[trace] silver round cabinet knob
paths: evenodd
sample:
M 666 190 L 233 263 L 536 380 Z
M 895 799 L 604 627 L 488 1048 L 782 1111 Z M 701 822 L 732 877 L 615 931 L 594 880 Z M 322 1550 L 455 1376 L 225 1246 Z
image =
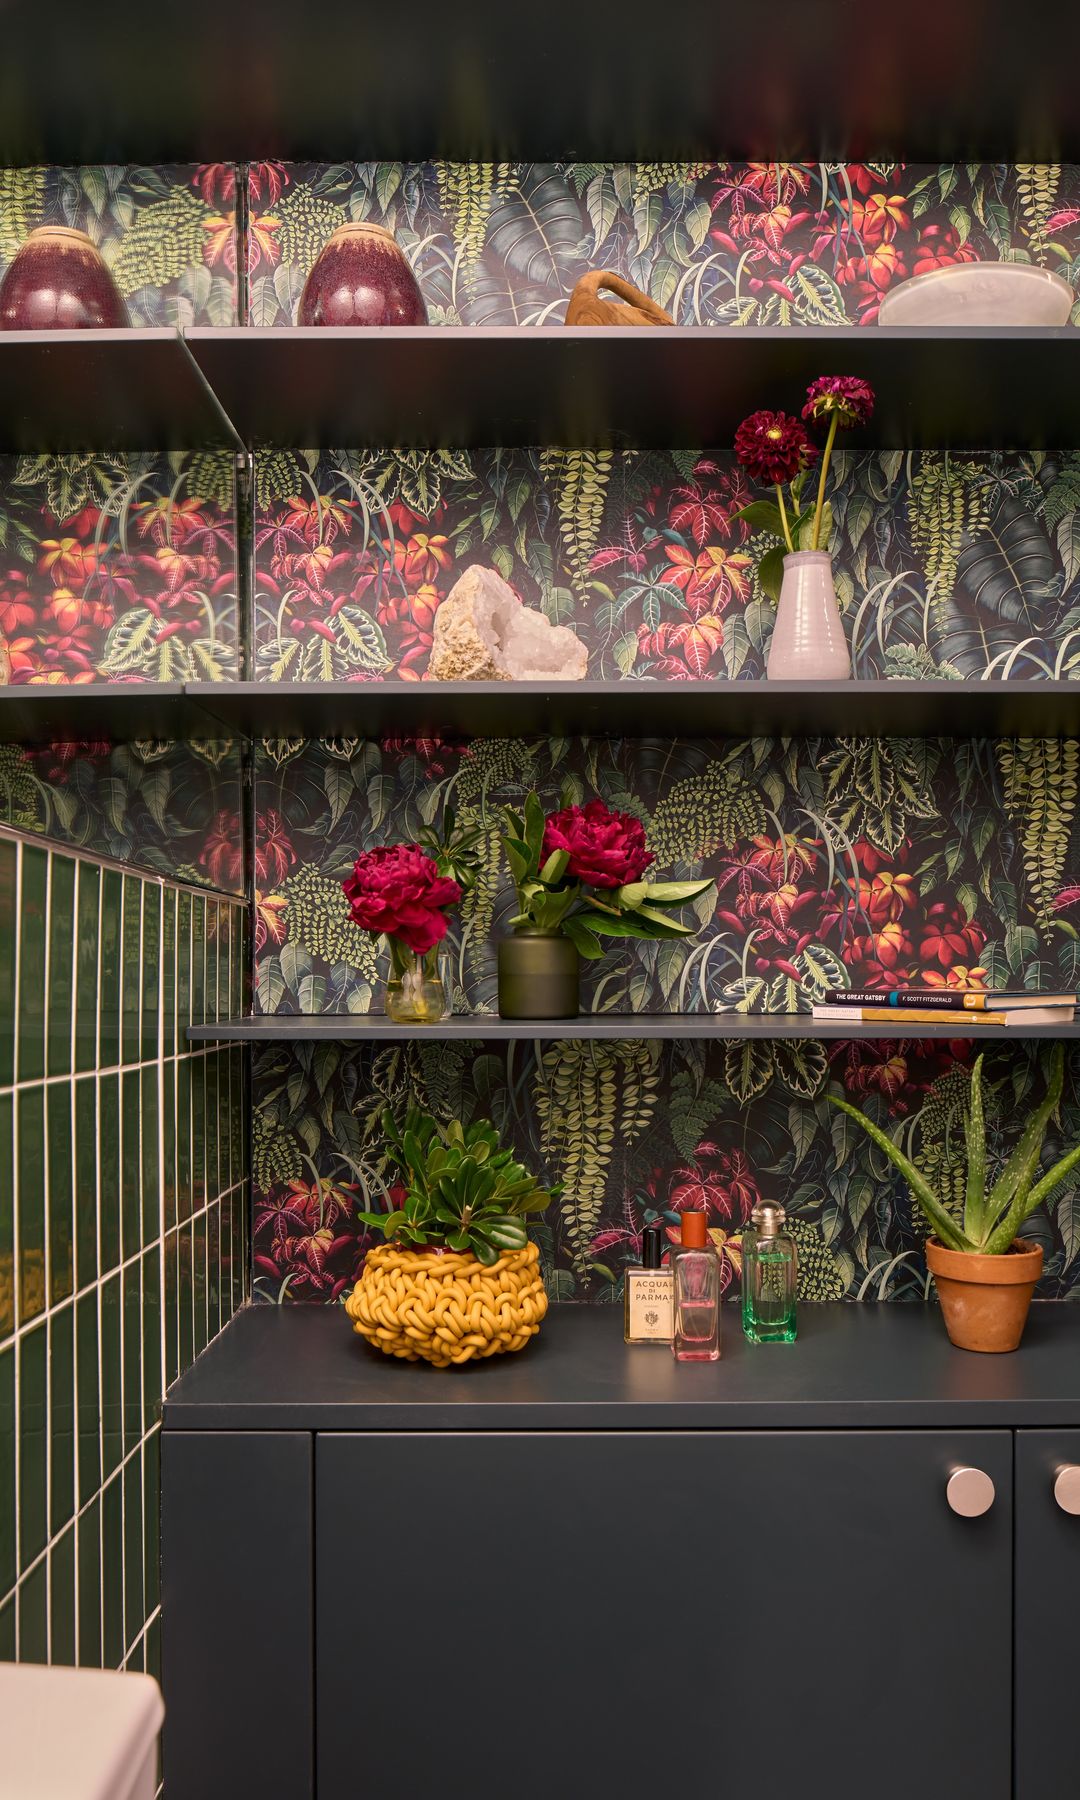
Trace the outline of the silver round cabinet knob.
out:
M 953 1469 L 949 1477 L 946 1488 L 946 1496 L 949 1507 L 958 1515 L 965 1518 L 974 1518 L 985 1514 L 993 1504 L 996 1492 L 993 1480 L 986 1472 L 976 1468 L 964 1466 Z
M 1054 1483 L 1054 1499 L 1061 1510 L 1070 1515 L 1080 1515 L 1080 1465 L 1062 1465 L 1057 1470 Z

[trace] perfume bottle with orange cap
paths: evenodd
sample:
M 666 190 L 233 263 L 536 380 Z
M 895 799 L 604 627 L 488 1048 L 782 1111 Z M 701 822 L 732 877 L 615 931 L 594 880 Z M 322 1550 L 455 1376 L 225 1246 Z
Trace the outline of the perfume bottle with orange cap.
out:
M 720 1261 L 708 1237 L 706 1216 L 703 1211 L 684 1211 L 681 1216 L 681 1242 L 673 1248 L 670 1259 L 673 1275 L 673 1349 L 676 1359 L 682 1361 L 713 1361 L 720 1357 Z

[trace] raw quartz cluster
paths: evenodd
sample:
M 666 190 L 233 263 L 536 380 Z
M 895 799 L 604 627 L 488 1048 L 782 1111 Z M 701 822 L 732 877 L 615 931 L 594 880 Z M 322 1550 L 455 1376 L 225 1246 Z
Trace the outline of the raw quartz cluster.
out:
M 475 564 L 464 571 L 435 614 L 433 642 L 427 673 L 429 678 L 442 681 L 505 681 L 582 680 L 587 672 L 588 650 L 571 628 L 553 625 L 540 610 L 525 606 L 512 588 L 493 570 Z

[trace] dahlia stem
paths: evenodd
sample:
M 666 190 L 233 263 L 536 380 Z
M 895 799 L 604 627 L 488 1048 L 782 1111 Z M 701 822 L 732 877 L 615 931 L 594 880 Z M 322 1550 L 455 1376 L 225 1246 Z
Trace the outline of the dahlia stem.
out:
M 819 538 L 825 499 L 826 480 L 839 422 L 839 411 L 832 411 L 825 448 L 823 452 L 813 524 L 811 548 L 816 552 L 820 547 Z
M 789 552 L 794 553 L 795 547 L 792 540 L 781 484 L 776 483 L 776 491 L 784 536 Z

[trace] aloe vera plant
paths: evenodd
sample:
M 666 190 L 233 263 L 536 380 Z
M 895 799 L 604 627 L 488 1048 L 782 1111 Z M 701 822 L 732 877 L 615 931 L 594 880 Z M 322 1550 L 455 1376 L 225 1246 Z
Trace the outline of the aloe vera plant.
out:
M 524 1214 L 544 1211 L 560 1188 L 545 1189 L 500 1141 L 492 1121 L 483 1118 L 466 1127 L 457 1119 L 444 1126 L 430 1115 L 412 1107 L 401 1130 L 389 1109 L 384 1112 L 382 1122 L 390 1158 L 399 1166 L 408 1188 L 404 1206 L 388 1213 L 358 1212 L 363 1224 L 382 1232 L 385 1238 L 409 1246 L 443 1245 L 457 1252 L 471 1251 L 485 1267 L 494 1264 L 503 1251 L 524 1248 L 527 1238 Z
M 970 1106 L 964 1123 L 968 1166 L 962 1225 L 958 1223 L 919 1169 L 907 1158 L 887 1133 L 849 1102 L 830 1096 L 831 1103 L 858 1123 L 904 1176 L 915 1200 L 922 1208 L 939 1242 L 949 1249 L 974 1254 L 1002 1254 L 1010 1248 L 1026 1220 L 1080 1161 L 1080 1144 L 1068 1152 L 1044 1175 L 1036 1181 L 1047 1127 L 1061 1097 L 1064 1074 L 1064 1044 L 1058 1043 L 1054 1048 L 1047 1091 L 993 1185 L 987 1192 L 987 1161 L 982 1084 L 983 1055 L 979 1054 L 972 1072 Z

